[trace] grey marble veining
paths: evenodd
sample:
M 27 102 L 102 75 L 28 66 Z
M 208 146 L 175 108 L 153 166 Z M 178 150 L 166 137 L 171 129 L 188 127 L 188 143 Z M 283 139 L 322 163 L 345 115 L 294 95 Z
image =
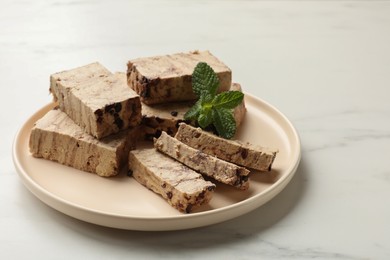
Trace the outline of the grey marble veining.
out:
M 13 1 L 2 1 L 0 12 L 0 88 L 3 92 L 0 96 L 1 143 L 0 148 L 0 259 L 164 259 L 390 259 L 390 119 L 390 1 L 156 1 L 76 1 Z M 233 80 L 241 83 L 245 91 L 263 99 L 276 107 L 290 119 L 300 134 L 302 145 L 302 160 L 292 181 L 280 194 L 263 206 L 241 217 L 222 223 L 198 229 L 170 232 L 140 232 L 109 229 L 82 222 L 59 213 L 40 202 L 23 186 L 13 167 L 11 149 L 15 133 L 31 114 L 52 100 L 48 92 L 49 74 L 98 60 L 112 71 L 124 71 L 128 59 L 190 50 L 209 49 L 233 69 Z

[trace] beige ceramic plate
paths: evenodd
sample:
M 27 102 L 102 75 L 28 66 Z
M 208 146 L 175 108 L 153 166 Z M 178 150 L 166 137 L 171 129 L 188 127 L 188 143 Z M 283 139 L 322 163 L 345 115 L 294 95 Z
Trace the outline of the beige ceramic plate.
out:
M 299 138 L 295 129 L 285 116 L 272 106 L 261 100 L 246 93 L 245 100 L 248 112 L 242 126 L 237 134 L 238 139 L 260 145 L 278 148 L 279 152 L 275 160 L 272 172 L 264 173 L 252 172 L 250 176 L 251 181 L 249 191 L 240 191 L 222 184 L 217 184 L 217 188 L 213 198 L 209 204 L 203 206 L 195 212 L 190 214 L 182 214 L 172 208 L 160 197 L 142 186 L 124 173 L 116 177 L 110 178 L 105 178 L 42 159 L 33 158 L 29 152 L 28 145 L 30 131 L 35 121 L 41 117 L 52 108 L 53 104 L 45 106 L 31 117 L 19 131 L 14 142 L 13 155 L 15 166 L 23 182 L 32 193 L 49 206 L 72 217 L 92 223 L 110 227 L 135 230 L 174 230 L 185 229 L 209 225 L 237 217 L 257 208 L 271 199 L 276 195 L 288 184 L 295 172 L 299 163 L 301 154 Z

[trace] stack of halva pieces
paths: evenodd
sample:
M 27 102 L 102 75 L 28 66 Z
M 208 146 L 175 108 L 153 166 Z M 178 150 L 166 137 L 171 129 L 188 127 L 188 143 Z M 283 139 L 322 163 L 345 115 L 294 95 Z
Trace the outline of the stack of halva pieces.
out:
M 116 176 L 121 170 L 128 168 L 134 178 L 144 186 L 160 195 L 172 206 L 182 212 L 188 213 L 200 205 L 209 202 L 216 187 L 216 183 L 203 179 L 204 175 L 220 182 L 245 191 L 249 186 L 249 168 L 264 171 L 270 171 L 278 150 L 254 146 L 236 141 L 224 139 L 194 126 L 192 122 L 184 121 L 184 115 L 197 99 L 192 90 L 192 72 L 199 62 L 207 62 L 218 75 L 220 83 L 219 92 L 233 90 L 241 91 L 241 85 L 232 82 L 231 70 L 208 51 L 200 51 L 135 59 L 128 62 L 127 73 L 112 73 L 98 62 L 50 75 L 50 90 L 57 106 L 36 122 L 31 132 L 29 145 L 32 156 L 50 160 L 104 177 Z M 241 123 L 247 111 L 243 102 L 232 111 L 238 127 Z M 139 145 L 140 140 L 147 142 L 153 142 L 154 146 Z

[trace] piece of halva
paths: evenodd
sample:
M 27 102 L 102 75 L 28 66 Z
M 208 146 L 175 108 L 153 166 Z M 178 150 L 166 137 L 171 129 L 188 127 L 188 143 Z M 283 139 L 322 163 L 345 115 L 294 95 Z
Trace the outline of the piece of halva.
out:
M 231 70 L 223 63 L 214 56 L 208 51 L 195 51 L 187 53 L 179 53 L 170 55 L 140 58 L 128 61 L 127 73 L 128 85 L 139 94 L 143 103 L 148 104 L 155 104 L 180 101 L 193 100 L 197 98 L 192 89 L 192 74 L 194 69 L 199 62 L 205 62 L 212 67 L 215 72 L 218 76 L 220 84 L 219 87 L 219 92 L 229 90 L 231 83 Z
M 81 170 L 98 174 L 98 175 L 107 177 L 117 175 L 122 168 L 127 165 L 128 154 L 131 149 L 135 148 L 135 141 L 137 138 L 138 131 L 137 127 L 109 136 L 99 140 L 84 132 L 82 128 L 73 122 L 65 113 L 58 109 L 50 110 L 50 111 L 35 123 L 31 131 L 29 142 L 30 151 L 34 157 L 42 158 L 54 161 Z
M 259 146 L 255 146 L 248 143 L 243 143 L 236 140 L 228 140 L 217 136 L 211 133 L 184 123 L 181 123 L 177 132 L 175 138 L 188 145 L 203 152 L 227 161 L 246 167 L 262 171 L 270 171 L 278 150 Z
M 140 97 L 131 89 L 127 86 L 126 77 L 119 73 L 113 74 L 106 69 L 99 63 L 93 63 L 88 65 L 70 70 L 57 73 L 51 75 L 51 82 L 50 89 L 61 110 L 65 112 L 73 121 L 84 129 L 88 133 L 99 139 L 137 125 L 142 121 Z
M 249 188 L 248 176 L 250 172 L 245 168 L 223 160 L 219 159 L 216 157 L 209 155 L 191 147 L 168 135 L 166 132 L 162 132 L 159 138 L 154 140 L 154 147 L 158 150 L 180 162 L 194 170 L 212 178 L 218 181 L 235 187 L 244 190 Z
M 147 105 L 142 102 L 142 132 L 145 140 L 153 140 L 154 137 L 159 137 L 162 132 L 164 131 L 171 135 L 175 135 L 179 126 L 179 123 L 184 122 L 191 123 L 190 121 L 186 121 L 184 118 L 185 113 L 189 110 L 194 103 L 191 101 L 185 101 L 179 102 L 152 105 Z
M 154 192 L 160 195 L 172 206 L 182 212 L 189 213 L 195 208 L 210 201 L 215 187 L 213 183 L 204 180 L 202 176 L 198 173 L 177 161 L 159 152 L 153 148 L 142 148 L 135 150 L 129 152 L 129 168 L 132 172 L 132 176 L 140 183 Z

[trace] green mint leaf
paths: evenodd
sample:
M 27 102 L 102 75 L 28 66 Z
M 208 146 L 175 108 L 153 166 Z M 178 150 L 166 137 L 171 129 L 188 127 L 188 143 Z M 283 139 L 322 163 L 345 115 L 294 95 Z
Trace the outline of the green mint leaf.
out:
M 199 99 L 185 114 L 184 117 L 185 120 L 197 120 L 198 117 L 201 111 L 202 107 L 201 102 L 202 104 L 202 100 Z
M 223 92 L 219 94 L 213 99 L 212 104 L 215 108 L 221 108 L 232 109 L 239 105 L 242 102 L 244 95 L 242 92 L 238 91 L 229 91 L 227 92 Z
M 199 62 L 196 66 L 193 72 L 192 77 L 192 87 L 195 94 L 199 97 L 207 93 L 214 97 L 217 91 L 219 84 L 219 79 L 215 72 L 214 71 L 207 63 L 203 62 Z
M 192 85 L 193 91 L 199 98 L 193 107 L 190 108 L 184 116 L 184 120 L 196 120 L 200 127 L 204 129 L 213 124 L 219 136 L 229 139 L 233 137 L 236 131 L 236 123 L 234 118 L 232 109 L 239 105 L 243 101 L 244 95 L 241 91 L 229 91 L 216 94 L 219 86 L 219 81 L 218 77 L 212 68 L 206 62 L 199 62 L 195 68 L 192 75 Z
M 211 103 L 213 99 L 214 98 L 210 95 L 208 94 L 204 94 L 202 95 L 201 95 L 198 101 L 185 113 L 184 118 L 186 120 L 197 120 L 200 114 L 201 114 L 205 107 L 210 107 L 211 109 Z
M 201 102 L 202 106 L 211 104 L 215 96 L 208 93 L 203 93 L 200 97 Z
M 231 110 L 230 109 L 220 108 L 218 109 L 214 108 L 212 114 L 213 124 L 215 127 L 217 131 L 220 136 L 227 139 L 231 139 L 234 135 L 236 131 L 236 123 Z
M 211 124 L 213 119 L 212 115 L 212 111 L 213 110 L 209 109 L 199 115 L 198 119 L 198 123 L 200 127 L 204 129 L 205 128 Z

